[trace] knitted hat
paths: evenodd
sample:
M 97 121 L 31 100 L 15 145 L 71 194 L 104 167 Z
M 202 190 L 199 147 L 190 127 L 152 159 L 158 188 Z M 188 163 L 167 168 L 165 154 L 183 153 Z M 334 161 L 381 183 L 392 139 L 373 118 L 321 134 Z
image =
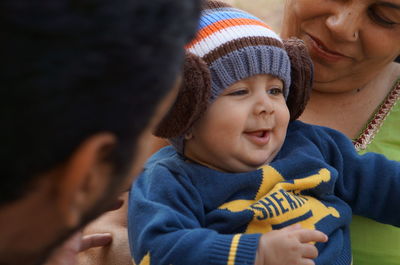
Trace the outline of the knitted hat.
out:
M 302 112 L 309 95 L 312 79 L 312 64 L 303 43 L 298 40 L 292 40 L 285 44 L 276 33 L 261 20 L 241 10 L 234 8 L 223 2 L 217 1 L 207 1 L 204 6 L 200 20 L 198 32 L 195 38 L 186 48 L 186 57 L 184 65 L 183 84 L 173 107 L 156 129 L 155 135 L 169 139 L 179 151 L 183 152 L 183 139 L 182 135 L 190 129 L 195 121 L 201 117 L 208 105 L 220 95 L 223 90 L 238 81 L 259 74 L 269 74 L 277 77 L 283 81 L 284 87 L 284 95 L 287 100 L 292 120 L 296 119 Z M 295 58 L 296 63 L 291 65 L 291 60 Z M 299 91 L 288 92 L 294 88 Z M 291 84 L 291 78 L 296 84 Z
M 206 5 L 201 15 L 198 32 L 196 37 L 187 47 L 187 51 L 200 57 L 208 66 L 211 73 L 211 83 L 212 99 L 214 99 L 226 88 L 238 81 L 257 74 L 271 74 L 281 79 L 284 83 L 285 98 L 287 97 L 290 80 L 290 61 L 284 49 L 283 43 L 277 34 L 261 20 L 243 11 L 231 7 L 225 3 L 210 1 Z

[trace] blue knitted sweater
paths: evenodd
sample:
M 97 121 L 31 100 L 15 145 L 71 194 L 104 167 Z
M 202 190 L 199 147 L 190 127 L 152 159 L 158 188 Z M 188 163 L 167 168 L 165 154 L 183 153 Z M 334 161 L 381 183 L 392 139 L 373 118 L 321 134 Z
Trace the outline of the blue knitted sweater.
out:
M 136 264 L 178 265 L 211 264 L 253 264 L 260 234 L 296 223 L 301 223 L 302 227 L 320 230 L 329 236 L 328 243 L 316 243 L 320 255 L 315 260 L 315 264 L 351 264 L 351 255 L 349 229 L 352 213 L 365 216 L 384 223 L 400 225 L 400 163 L 388 160 L 380 155 L 371 153 L 361 156 L 356 153 L 352 144 L 347 137 L 336 131 L 324 127 L 312 126 L 296 121 L 289 125 L 287 137 L 281 150 L 273 162 L 254 171 L 245 173 L 228 173 L 220 172 L 186 160 L 171 147 L 163 148 L 149 160 L 144 171 L 132 188 L 129 201 L 128 225 L 129 241 Z

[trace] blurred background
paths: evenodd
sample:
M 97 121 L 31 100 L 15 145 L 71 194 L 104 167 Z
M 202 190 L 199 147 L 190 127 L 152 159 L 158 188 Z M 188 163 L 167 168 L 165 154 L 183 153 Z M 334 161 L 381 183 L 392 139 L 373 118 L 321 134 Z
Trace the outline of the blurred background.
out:
M 270 26 L 278 33 L 280 32 L 281 23 L 282 17 L 282 13 L 284 0 L 222 0 L 236 7 L 246 11 L 260 18 L 264 21 Z

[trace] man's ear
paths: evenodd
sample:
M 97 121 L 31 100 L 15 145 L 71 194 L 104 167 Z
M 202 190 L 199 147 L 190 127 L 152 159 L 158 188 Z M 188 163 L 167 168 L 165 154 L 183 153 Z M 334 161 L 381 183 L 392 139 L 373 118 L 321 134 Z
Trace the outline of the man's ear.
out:
M 71 228 L 76 227 L 81 221 L 82 216 L 91 209 L 104 194 L 111 179 L 112 167 L 106 159 L 116 144 L 116 137 L 110 133 L 101 133 L 92 136 L 81 143 L 67 161 L 58 172 L 59 174 L 57 186 L 57 205 L 63 219 L 66 223 L 65 225 Z
M 184 139 L 187 140 L 189 140 L 193 138 L 193 136 L 192 129 L 189 129 L 184 135 Z

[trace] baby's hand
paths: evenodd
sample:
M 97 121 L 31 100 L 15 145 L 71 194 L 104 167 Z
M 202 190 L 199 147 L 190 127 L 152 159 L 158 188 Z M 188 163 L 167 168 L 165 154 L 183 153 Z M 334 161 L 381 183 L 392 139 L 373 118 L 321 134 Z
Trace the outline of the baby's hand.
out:
M 314 244 L 310 242 L 325 242 L 329 239 L 325 234 L 317 230 L 303 229 L 299 224 L 295 224 L 280 230 L 276 230 L 263 234 L 260 239 L 256 257 L 255 265 L 313 265 L 314 263 L 313 259 L 318 256 L 318 251 Z

